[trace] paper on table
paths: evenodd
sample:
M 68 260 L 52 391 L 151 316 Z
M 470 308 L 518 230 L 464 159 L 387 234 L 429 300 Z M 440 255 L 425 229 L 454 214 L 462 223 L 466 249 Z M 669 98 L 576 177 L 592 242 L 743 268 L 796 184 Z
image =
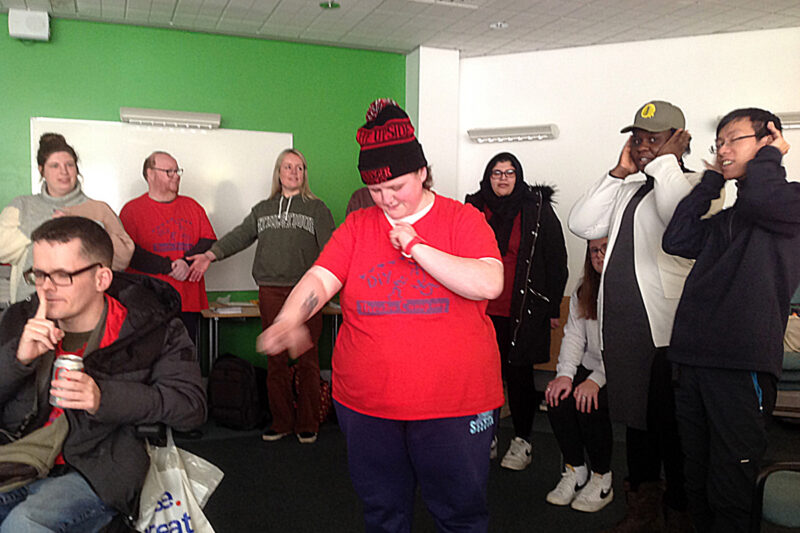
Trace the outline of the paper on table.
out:
M 226 306 L 222 307 L 217 307 L 212 310 L 219 314 L 239 314 L 243 312 L 242 307 L 238 306 Z

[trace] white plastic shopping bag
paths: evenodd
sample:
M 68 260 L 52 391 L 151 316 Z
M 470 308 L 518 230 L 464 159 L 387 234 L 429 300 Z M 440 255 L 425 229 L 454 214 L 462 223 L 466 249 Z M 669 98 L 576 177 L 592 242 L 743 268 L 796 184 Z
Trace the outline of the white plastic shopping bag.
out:
M 202 508 L 221 480 L 224 474 L 220 469 L 204 459 L 176 447 L 169 427 L 167 433 L 167 445 L 163 447 L 155 447 L 147 443 L 147 449 L 151 459 L 151 463 L 140 498 L 140 515 L 135 525 L 137 531 L 150 533 L 179 532 L 214 533 L 213 529 L 203 513 Z

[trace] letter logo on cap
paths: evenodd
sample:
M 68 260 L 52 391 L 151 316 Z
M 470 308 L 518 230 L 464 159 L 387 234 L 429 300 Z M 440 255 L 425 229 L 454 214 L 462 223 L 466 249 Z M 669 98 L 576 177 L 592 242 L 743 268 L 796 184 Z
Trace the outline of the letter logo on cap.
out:
M 652 118 L 655 114 L 656 109 L 654 104 L 653 103 L 649 103 L 643 107 L 641 113 L 641 117 L 644 118 L 649 119 L 647 118 Z

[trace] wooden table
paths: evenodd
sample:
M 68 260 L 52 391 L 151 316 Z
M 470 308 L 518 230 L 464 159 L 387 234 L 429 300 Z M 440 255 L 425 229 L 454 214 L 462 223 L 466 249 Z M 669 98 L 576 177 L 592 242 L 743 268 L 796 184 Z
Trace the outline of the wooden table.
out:
M 209 339 L 207 360 L 209 373 L 219 354 L 219 319 L 234 318 L 260 318 L 260 313 L 258 305 L 251 302 L 235 302 L 229 305 L 223 305 L 216 302 L 209 302 L 210 308 L 201 311 L 202 317 L 208 321 L 208 335 Z M 341 308 L 337 303 L 328 302 L 321 311 L 323 315 L 327 315 L 333 317 L 332 338 L 332 347 L 338 334 L 340 317 L 342 313 Z M 239 308 L 234 312 L 220 311 L 226 309 Z

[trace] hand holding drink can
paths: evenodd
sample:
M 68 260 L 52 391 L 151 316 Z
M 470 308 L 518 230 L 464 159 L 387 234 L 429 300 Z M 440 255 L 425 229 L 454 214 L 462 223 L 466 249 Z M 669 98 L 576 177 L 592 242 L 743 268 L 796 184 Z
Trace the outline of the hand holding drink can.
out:
M 60 379 L 60 374 L 65 370 L 80 372 L 84 372 L 84 366 L 82 358 L 73 354 L 64 354 L 58 357 L 57 357 L 53 364 L 53 369 L 52 380 L 54 381 Z M 54 406 L 60 406 L 58 397 L 53 395 L 52 391 L 57 389 L 51 389 L 49 403 Z

